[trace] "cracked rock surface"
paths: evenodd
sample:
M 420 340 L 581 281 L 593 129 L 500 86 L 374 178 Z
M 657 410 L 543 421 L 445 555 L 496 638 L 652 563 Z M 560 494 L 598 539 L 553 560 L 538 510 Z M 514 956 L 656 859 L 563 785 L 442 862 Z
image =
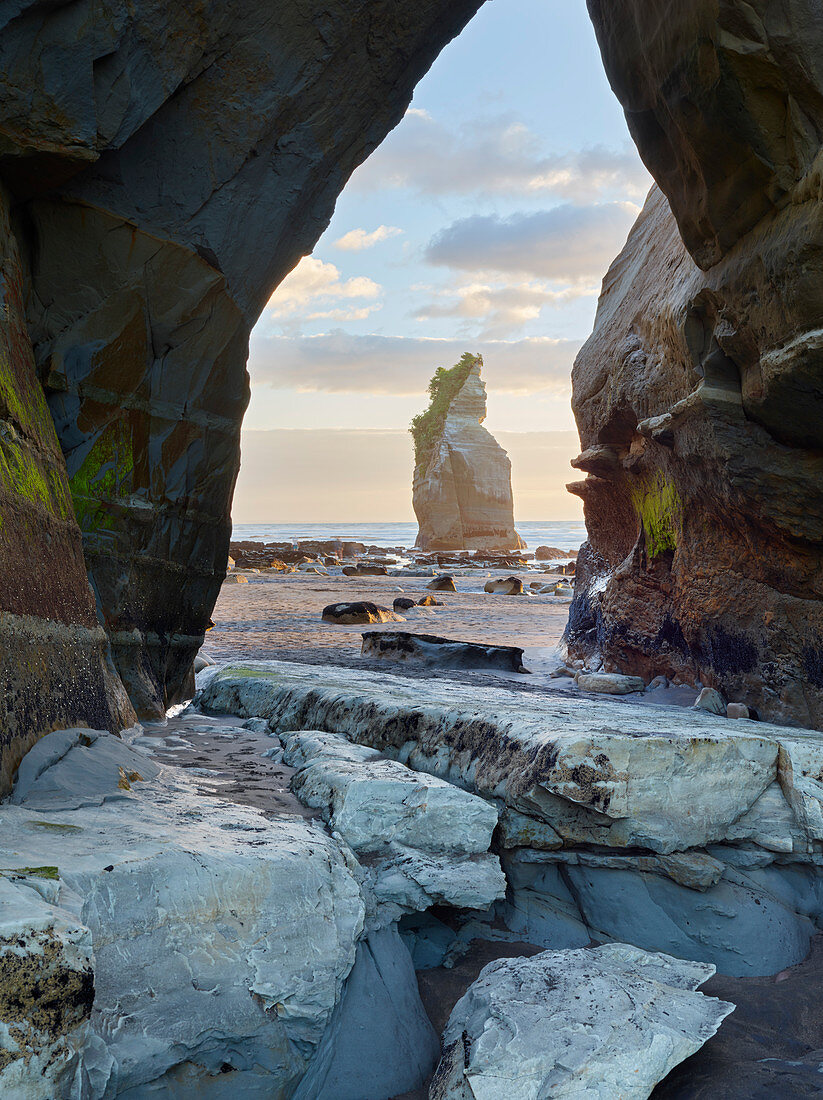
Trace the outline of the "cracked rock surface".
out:
M 544 952 L 527 959 L 504 959 L 487 965 L 453 1010 L 443 1037 L 444 1052 L 430 1088 L 430 1100 L 539 1100 L 543 1097 L 601 1100 L 644 1100 L 669 1070 L 701 1047 L 717 1030 L 735 1005 L 696 993 L 697 987 L 714 974 L 714 967 L 647 953 L 617 942 L 590 950 Z

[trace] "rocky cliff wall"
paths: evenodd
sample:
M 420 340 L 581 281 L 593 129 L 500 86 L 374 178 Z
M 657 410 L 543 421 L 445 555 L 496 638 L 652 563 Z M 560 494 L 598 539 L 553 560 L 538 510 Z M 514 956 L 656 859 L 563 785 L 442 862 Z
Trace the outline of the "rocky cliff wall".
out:
M 820 326 L 823 315 L 823 208 L 818 199 L 820 183 L 809 181 L 808 201 L 798 201 L 753 232 L 707 273 L 701 272 L 684 247 L 665 197 L 654 188 L 624 250 L 606 276 L 593 334 L 575 363 L 573 401 L 584 452 L 572 463 L 589 476 L 570 488 L 583 498 L 589 539 L 580 558 L 568 637 L 577 655 L 602 654 L 608 667 L 647 676 L 666 674 L 717 686 L 727 698 L 746 702 L 771 719 L 820 727 L 823 722 L 823 441 L 821 434 Z M 804 255 L 802 264 L 786 262 L 789 255 Z
M 0 173 L 12 218 L 2 233 L 2 263 L 14 273 L 16 355 L 9 360 L 8 399 L 38 413 L 37 460 L 52 477 L 25 531 L 15 517 L 31 510 L 26 488 L 7 480 L 0 585 L 2 616 L 29 614 L 31 631 L 56 634 L 45 657 L 49 675 L 32 676 L 12 646 L 1 648 L 8 698 L 27 697 L 9 731 L 11 761 L 38 732 L 79 721 L 102 726 L 121 695 L 99 622 L 108 630 L 114 663 L 140 715 L 155 716 L 188 689 L 191 665 L 225 571 L 230 529 L 230 501 L 239 462 L 239 429 L 249 390 L 245 364 L 249 331 L 274 287 L 321 235 L 347 177 L 402 117 L 418 79 L 479 6 L 479 0 L 331 4 L 319 11 L 314 2 L 159 5 L 150 0 L 105 7 L 82 0 L 50 6 L 24 2 L 0 14 Z M 98 611 L 84 575 L 79 532 Z
M 413 505 L 419 526 L 416 545 L 424 549 L 441 550 L 521 549 L 525 545 L 514 528 L 510 461 L 506 452 L 482 424 L 486 416 L 486 389 L 480 377 L 482 360 L 478 360 L 450 405 L 441 429 L 423 463 L 415 466 L 413 486 Z
M 589 540 L 581 556 L 569 627 L 572 650 L 588 659 L 599 653 L 610 668 L 704 680 L 777 721 L 823 725 L 823 487 L 823 158 L 819 152 L 823 122 L 823 10 L 809 0 L 681 5 L 629 0 L 610 5 L 589 1 L 608 72 L 641 153 L 666 195 L 654 187 L 623 251 L 605 277 L 594 332 L 575 363 L 573 404 L 584 452 L 573 464 L 589 476 L 570 488 L 583 497 Z
M 0 564 L 0 795 L 9 792 L 9 776 L 38 735 L 61 722 L 81 721 L 110 729 L 128 725 L 135 717 L 111 664 L 105 632 L 97 619 L 94 600 L 86 575 L 80 533 L 75 521 L 65 466 L 54 427 L 37 375 L 24 310 L 27 285 L 20 254 L 10 225 L 8 193 L 0 187 Z

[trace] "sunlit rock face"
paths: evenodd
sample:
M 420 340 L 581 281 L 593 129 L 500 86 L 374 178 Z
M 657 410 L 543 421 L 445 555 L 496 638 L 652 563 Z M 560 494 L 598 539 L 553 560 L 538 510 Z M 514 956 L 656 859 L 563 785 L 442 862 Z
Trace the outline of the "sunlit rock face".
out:
M 416 546 L 430 550 L 520 549 L 526 546 L 514 528 L 510 461 L 506 452 L 483 425 L 486 415 L 486 388 L 480 376 L 482 361 L 478 359 L 461 388 L 451 402 L 440 433 L 425 463 L 414 470 L 413 505 L 419 526 Z
M 10 743 L 74 721 L 110 726 L 117 679 L 98 622 L 106 625 L 115 666 L 141 716 L 155 716 L 190 688 L 190 668 L 225 571 L 230 528 L 229 507 L 239 461 L 239 424 L 248 399 L 247 335 L 274 287 L 321 235 L 348 175 L 401 118 L 418 79 L 479 6 L 479 0 L 331 4 L 320 10 L 310 0 L 264 5 L 242 0 L 224 4 L 97 6 L 89 0 L 47 8 L 25 0 L 0 18 L 0 182 L 8 188 L 13 225 L 0 230 L 4 304 L 3 341 L 14 343 L 8 369 L 6 423 L 47 481 L 41 494 L 4 475 L 2 613 L 27 616 L 25 644 L 49 670 L 38 680 L 28 675 L 24 651 L 3 645 L 6 695 L 14 698 L 20 729 L 2 724 Z M 43 657 L 40 621 L 61 623 L 74 629 L 70 649 L 65 631 Z M 21 424 L 14 402 L 39 411 L 39 425 Z M 39 391 L 36 370 L 46 392 L 65 466 Z M 98 609 L 84 577 L 79 534 Z
M 571 489 L 583 497 L 589 540 L 580 558 L 568 637 L 576 655 L 602 654 L 608 668 L 650 677 L 661 673 L 712 684 L 729 699 L 745 702 L 770 719 L 820 728 L 823 723 L 823 496 L 823 346 L 819 336 L 823 313 L 823 212 L 818 165 L 793 204 L 760 225 L 705 274 L 685 250 L 666 199 L 654 188 L 624 250 L 606 276 L 593 334 L 575 363 L 573 402 L 584 452 L 572 463 L 589 475 Z
M 676 4 L 588 2 L 608 72 L 642 156 L 658 180 L 631 235 L 605 278 L 593 334 L 579 355 L 573 373 L 573 402 L 583 452 L 573 464 L 589 476 L 571 489 L 583 497 L 589 540 L 579 564 L 568 635 L 575 655 L 603 655 L 608 669 L 650 676 L 660 673 L 706 682 L 772 719 L 820 727 L 823 723 L 823 506 L 823 280 L 823 158 L 819 155 L 823 114 L 823 11 L 811 1 Z

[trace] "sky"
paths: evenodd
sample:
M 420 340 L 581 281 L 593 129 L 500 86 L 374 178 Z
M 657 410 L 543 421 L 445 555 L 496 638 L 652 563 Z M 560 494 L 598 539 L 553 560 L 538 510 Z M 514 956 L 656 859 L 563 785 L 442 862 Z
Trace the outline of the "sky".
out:
M 583 0 L 488 0 L 463 33 L 444 50 L 420 85 L 402 122 L 352 176 L 338 201 L 332 221 L 314 249 L 278 287 L 253 333 L 249 366 L 252 385 L 235 510 L 237 522 L 331 521 L 328 501 L 344 502 L 341 521 L 404 520 L 411 517 L 411 446 L 398 443 L 413 415 L 425 407 L 427 381 L 438 366 L 452 366 L 464 351 L 482 352 L 489 400 L 486 427 L 498 437 L 504 432 L 514 471 L 516 515 L 523 519 L 577 518 L 580 503 L 562 491 L 577 444 L 570 406 L 570 373 L 575 354 L 591 330 L 602 276 L 624 242 L 651 183 L 629 136 L 621 110 L 608 85 Z M 285 430 L 300 430 L 302 496 L 264 486 Z M 359 492 L 351 471 L 367 472 L 385 459 L 380 493 Z M 565 433 L 567 454 L 554 437 L 538 450 L 534 433 Z M 338 431 L 337 461 L 328 463 L 328 433 Z M 317 461 L 311 464 L 311 432 L 317 441 Z M 535 473 L 545 480 L 545 493 L 535 487 Z M 518 501 L 517 484 L 531 486 Z

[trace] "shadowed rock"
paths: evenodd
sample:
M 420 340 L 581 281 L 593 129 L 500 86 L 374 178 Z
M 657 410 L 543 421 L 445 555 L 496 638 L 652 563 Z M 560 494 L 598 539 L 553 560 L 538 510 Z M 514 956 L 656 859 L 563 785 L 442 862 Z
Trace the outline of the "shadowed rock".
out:
M 573 464 L 589 476 L 569 488 L 583 499 L 589 541 L 581 548 L 568 630 L 571 654 L 587 661 L 596 653 L 610 669 L 651 679 L 659 674 L 712 687 L 770 719 L 818 727 L 823 725 L 823 513 L 820 505 L 823 480 L 823 343 L 823 205 L 818 198 L 823 172 L 823 155 L 796 190 L 794 202 L 762 221 L 709 272 L 701 272 L 685 249 L 665 197 L 654 187 L 624 249 L 605 277 L 593 334 L 578 355 L 573 372 L 573 405 L 584 449 Z M 608 445 L 615 462 L 606 470 L 599 454 Z
M 453 640 L 428 634 L 415 634 L 397 631 L 374 631 L 363 634 L 361 655 L 377 659 L 412 662 L 434 667 L 468 669 L 494 669 L 502 671 L 527 672 L 522 663 L 523 657 L 523 648 L 480 644 Z
M 309 0 L 271 7 L 246 0 L 161 8 L 146 1 L 105 7 L 85 0 L 53 8 L 25 0 L 0 16 L 0 259 L 4 287 L 13 287 L 12 313 L 0 312 L 0 350 L 13 338 L 0 418 L 14 430 L 13 465 L 25 478 L 4 478 L 1 612 L 23 620 L 0 624 L 3 637 L 14 629 L 14 659 L 3 658 L 10 712 L 0 712 L 7 748 L 0 788 L 31 739 L 57 724 L 127 725 L 134 718 L 113 670 L 115 666 L 141 716 L 160 717 L 168 705 L 191 691 L 191 667 L 225 573 L 232 493 L 238 468 L 240 423 L 248 398 L 248 333 L 274 288 L 320 237 L 349 174 L 401 119 L 421 75 L 480 5 L 478 0 L 332 4 L 321 11 Z M 8 228 L 6 187 L 15 197 L 15 227 Z M 28 590 L 24 607 L 6 589 Z M 53 423 L 44 407 L 40 382 L 44 384 Z M 89 595 L 83 557 L 95 590 Z

